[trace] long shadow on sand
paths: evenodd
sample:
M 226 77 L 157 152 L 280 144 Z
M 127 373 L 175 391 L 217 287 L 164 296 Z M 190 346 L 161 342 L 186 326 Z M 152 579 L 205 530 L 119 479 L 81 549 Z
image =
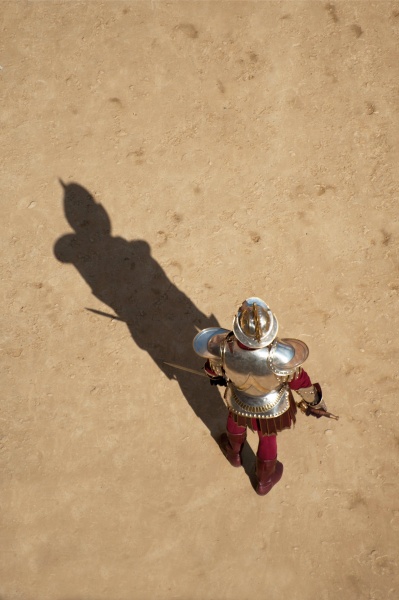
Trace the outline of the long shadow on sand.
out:
M 75 232 L 62 237 L 55 243 L 54 254 L 60 262 L 73 264 L 90 287 L 96 297 L 111 308 L 117 317 L 126 323 L 133 339 L 140 348 L 147 352 L 169 379 L 176 379 L 186 400 L 194 412 L 204 423 L 215 440 L 224 429 L 227 413 L 220 396 L 219 391 L 200 378 L 182 371 L 173 370 L 162 362 L 166 360 L 197 370 L 200 360 L 192 349 L 192 340 L 199 328 L 218 326 L 215 316 L 208 317 L 197 308 L 192 301 L 171 282 L 162 268 L 151 255 L 149 244 L 142 240 L 129 241 L 111 235 L 111 221 L 106 211 L 85 188 L 75 183 L 64 185 L 64 207 L 66 219 Z M 253 462 L 253 451 L 248 446 L 244 455 L 246 465 Z M 145 396 L 145 390 L 132 390 L 132 395 Z

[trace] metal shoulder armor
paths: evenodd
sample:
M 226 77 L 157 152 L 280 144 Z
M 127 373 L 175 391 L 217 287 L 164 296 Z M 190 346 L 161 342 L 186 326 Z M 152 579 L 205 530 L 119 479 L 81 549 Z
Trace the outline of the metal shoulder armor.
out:
M 194 350 L 198 355 L 208 359 L 210 368 L 218 376 L 224 377 L 225 376 L 222 359 L 222 346 L 225 339 L 229 333 L 229 330 L 222 328 L 216 328 L 208 328 L 203 330 L 196 335 L 193 341 L 193 346 Z
M 270 367 L 273 372 L 280 377 L 289 377 L 295 375 L 306 360 L 309 354 L 309 350 L 306 344 L 299 340 L 287 338 L 281 339 L 277 338 L 272 344 L 270 348 L 269 361 Z
M 221 359 L 221 345 L 229 332 L 228 329 L 212 327 L 213 328 L 207 328 L 198 333 L 193 340 L 193 346 L 194 350 L 199 356 L 210 359 Z

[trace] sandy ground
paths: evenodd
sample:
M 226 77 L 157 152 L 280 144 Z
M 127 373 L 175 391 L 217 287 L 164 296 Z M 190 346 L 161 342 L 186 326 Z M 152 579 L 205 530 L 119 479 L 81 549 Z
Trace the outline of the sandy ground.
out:
M 398 566 L 397 402 L 398 368 L 399 2 L 26 2 L 1 2 L 0 64 L 2 153 L 1 250 L 2 305 L 1 526 L 0 600 L 271 600 L 394 599 L 399 597 Z M 239 303 L 251 294 L 265 298 L 279 318 L 281 337 L 299 337 L 311 347 L 306 371 L 322 385 L 329 410 L 340 415 L 340 422 L 299 417 L 296 428 L 279 436 L 279 458 L 284 464 L 284 477 L 267 498 L 258 497 L 250 484 L 257 439 L 252 434 L 244 454 L 245 469 L 232 469 L 214 441 L 223 430 L 226 414 L 220 395 L 206 380 L 167 369 L 163 358 L 200 369 L 202 363 L 190 349 L 195 329 L 218 324 L 229 328 Z

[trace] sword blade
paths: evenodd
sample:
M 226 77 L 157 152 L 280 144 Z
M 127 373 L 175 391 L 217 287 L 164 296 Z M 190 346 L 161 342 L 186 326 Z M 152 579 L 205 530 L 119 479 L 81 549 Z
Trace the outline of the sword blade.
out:
M 163 363 L 176 369 L 191 373 L 200 376 L 204 377 L 208 377 L 204 372 L 185 367 L 177 364 L 164 361 L 163 362 Z

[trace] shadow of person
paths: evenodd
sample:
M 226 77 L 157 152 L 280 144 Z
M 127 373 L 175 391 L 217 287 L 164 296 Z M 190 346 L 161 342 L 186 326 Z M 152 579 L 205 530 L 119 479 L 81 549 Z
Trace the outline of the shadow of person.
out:
M 63 236 L 55 243 L 54 254 L 59 261 L 73 264 L 90 287 L 94 295 L 102 302 L 111 307 L 118 318 L 126 323 L 133 339 L 140 348 L 147 352 L 169 379 L 176 379 L 184 396 L 196 415 L 201 419 L 215 440 L 224 428 L 226 417 L 226 411 L 218 390 L 210 386 L 206 380 L 183 371 L 174 370 L 162 362 L 166 361 L 176 363 L 198 370 L 199 359 L 192 349 L 192 341 L 198 328 L 217 327 L 218 323 L 213 315 L 208 317 L 198 309 L 190 299 L 171 282 L 162 268 L 152 256 L 149 244 L 143 240 L 128 241 L 111 235 L 111 221 L 106 211 L 85 188 L 75 183 L 65 184 L 61 182 L 64 190 L 64 207 L 66 219 L 75 232 Z

